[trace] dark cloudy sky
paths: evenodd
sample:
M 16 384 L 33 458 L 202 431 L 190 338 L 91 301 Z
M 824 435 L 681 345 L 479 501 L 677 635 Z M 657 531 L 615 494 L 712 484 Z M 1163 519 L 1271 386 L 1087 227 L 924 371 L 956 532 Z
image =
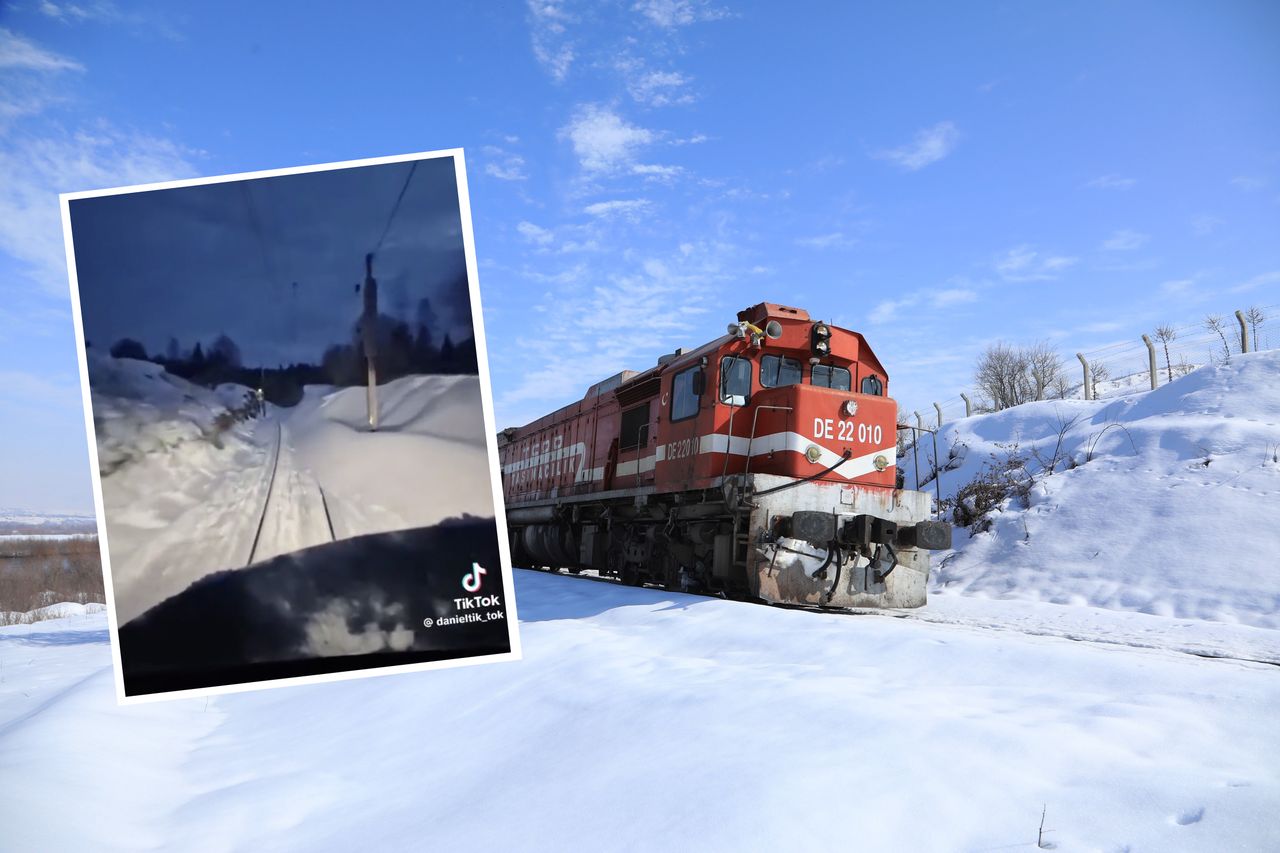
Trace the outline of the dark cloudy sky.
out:
M 327 345 L 348 341 L 362 305 L 354 284 L 364 279 L 364 254 L 374 250 L 390 219 L 390 228 L 374 262 L 381 312 L 416 324 L 420 299 L 430 298 L 437 343 L 449 332 L 455 340 L 471 335 L 471 317 L 453 157 L 418 160 L 406 188 L 412 163 L 404 162 L 75 200 L 70 205 L 77 272 L 86 338 L 103 350 L 125 336 L 141 341 L 150 354 L 163 353 L 172 336 L 186 352 L 199 340 L 205 348 L 223 332 L 238 344 L 247 366 L 318 362 Z M 391 218 L 401 188 L 406 194 Z

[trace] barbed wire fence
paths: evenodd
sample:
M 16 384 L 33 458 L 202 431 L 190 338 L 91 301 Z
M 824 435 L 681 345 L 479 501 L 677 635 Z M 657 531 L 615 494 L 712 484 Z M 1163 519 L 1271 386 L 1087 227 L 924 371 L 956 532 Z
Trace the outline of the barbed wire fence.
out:
M 1044 399 L 1102 399 L 1153 389 L 1206 364 L 1219 363 L 1246 350 L 1248 353 L 1280 347 L 1280 303 L 1253 306 L 1221 315 L 1208 315 L 1197 322 L 1157 327 L 1165 333 L 1160 336 L 1155 329 L 1136 340 L 1122 341 L 1078 353 L 1076 359 L 1063 360 L 1059 374 L 1062 379 L 1045 391 Z M 916 410 L 900 412 L 900 419 L 917 428 L 934 429 L 948 422 L 1000 408 L 974 387 Z M 1221 328 L 1214 329 L 1207 323 L 1208 316 L 1220 316 Z M 1084 362 L 1088 364 L 1087 384 Z

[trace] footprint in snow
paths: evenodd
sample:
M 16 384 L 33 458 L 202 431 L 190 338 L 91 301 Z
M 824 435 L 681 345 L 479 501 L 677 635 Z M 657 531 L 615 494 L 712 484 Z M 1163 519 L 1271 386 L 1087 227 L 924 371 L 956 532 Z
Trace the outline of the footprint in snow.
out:
M 1205 810 L 1203 806 L 1198 806 L 1181 811 L 1176 815 L 1174 819 L 1177 824 L 1181 826 L 1187 826 L 1199 822 L 1202 818 Z

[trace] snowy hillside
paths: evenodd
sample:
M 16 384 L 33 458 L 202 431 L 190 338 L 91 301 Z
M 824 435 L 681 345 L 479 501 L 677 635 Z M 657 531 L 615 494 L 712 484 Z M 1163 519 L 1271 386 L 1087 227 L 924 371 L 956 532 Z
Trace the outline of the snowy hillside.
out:
M 1043 807 L 1048 840 L 1059 850 L 1265 850 L 1280 834 L 1280 736 L 1268 722 L 1280 711 L 1280 683 L 1274 667 L 889 618 L 809 613 L 522 571 L 516 572 L 525 658 L 522 662 L 121 708 L 114 705 L 105 620 L 100 616 L 0 629 L 0 802 L 7 845 L 17 850 L 441 849 L 598 850 L 1033 850 Z
M 939 437 L 943 498 L 951 497 L 990 465 L 1021 457 L 1036 480 L 1024 506 L 1014 497 L 992 514 L 991 528 L 970 537 L 957 530 L 956 551 L 943 556 L 932 576 L 930 594 L 934 601 L 954 595 L 1033 600 L 1280 629 L 1280 374 L 1280 350 L 1233 357 L 1229 365 L 1206 366 L 1157 389 L 1112 400 L 1039 402 L 945 424 Z M 915 482 L 908 453 L 907 483 Z

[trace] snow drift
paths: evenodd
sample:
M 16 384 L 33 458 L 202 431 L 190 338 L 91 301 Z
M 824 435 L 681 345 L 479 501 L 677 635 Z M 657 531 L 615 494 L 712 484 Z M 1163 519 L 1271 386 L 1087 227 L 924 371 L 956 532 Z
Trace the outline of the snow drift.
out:
M 1020 456 L 1037 479 L 1025 502 L 1010 499 L 993 513 L 990 528 L 971 537 L 958 530 L 954 553 L 940 555 L 931 578 L 930 596 L 963 595 L 1032 600 L 1280 628 L 1280 383 L 1280 351 L 1233 356 L 1229 364 L 1203 367 L 1155 390 L 1103 401 L 1064 400 L 1037 402 L 945 424 L 939 436 L 942 495 L 948 499 L 990 464 Z M 906 459 L 908 485 L 915 482 L 909 452 Z M 931 468 L 922 454 L 923 480 Z

